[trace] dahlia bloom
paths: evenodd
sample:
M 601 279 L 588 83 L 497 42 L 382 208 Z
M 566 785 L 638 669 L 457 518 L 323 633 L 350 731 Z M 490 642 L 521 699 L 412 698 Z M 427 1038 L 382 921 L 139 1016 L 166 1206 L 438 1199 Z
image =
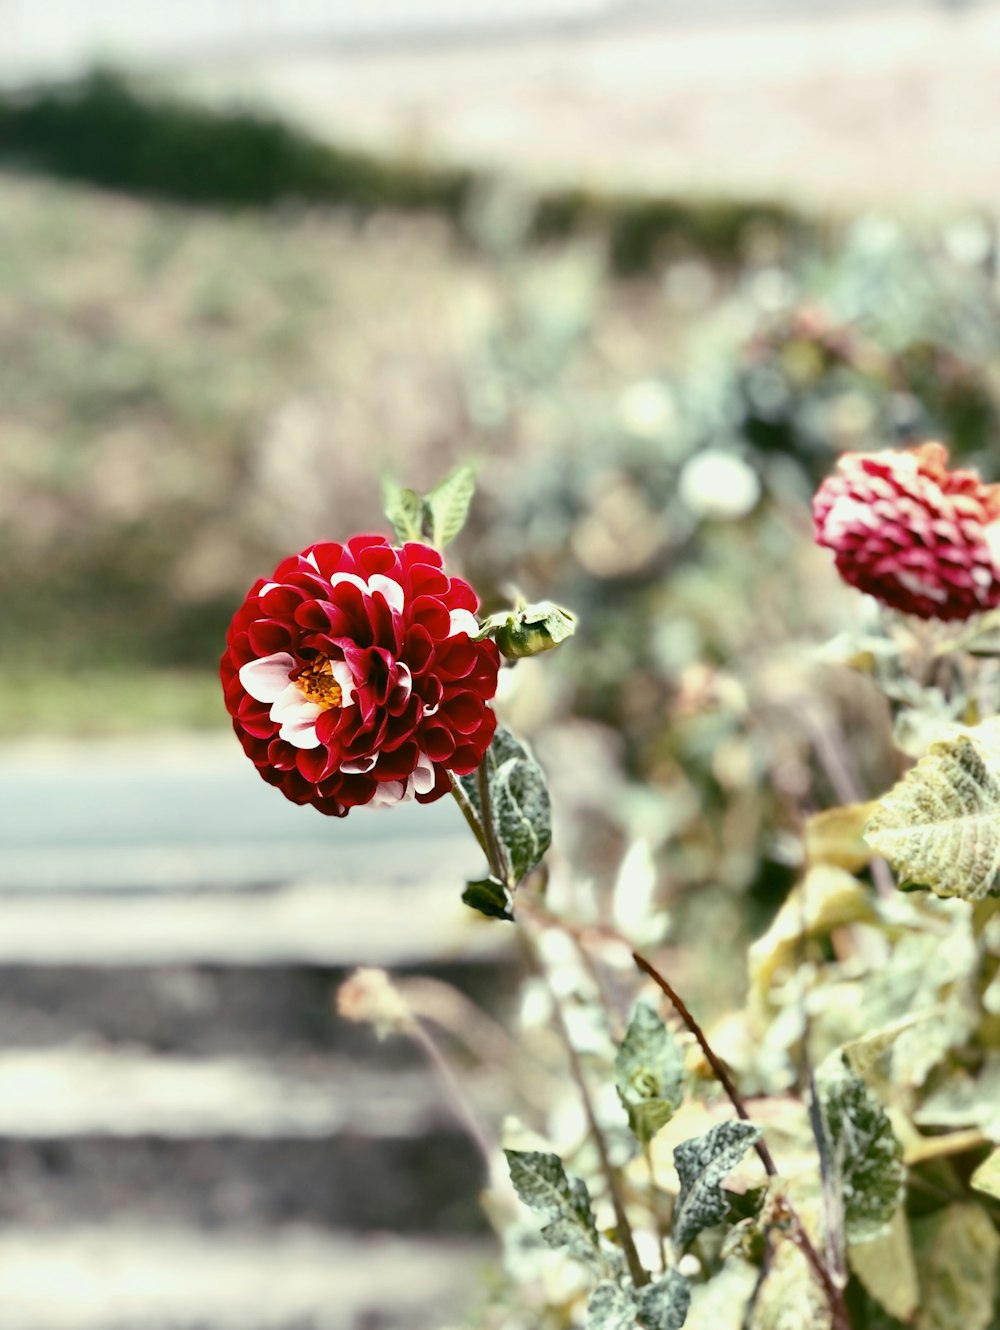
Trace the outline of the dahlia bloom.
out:
M 418 542 L 393 547 L 380 535 L 360 535 L 345 543 L 319 543 L 281 562 L 270 579 L 256 581 L 231 623 L 220 668 L 227 708 L 240 741 L 263 778 L 293 800 L 339 818 L 357 804 L 390 805 L 412 798 L 429 803 L 449 791 L 448 771 L 466 775 L 478 766 L 493 736 L 497 719 L 487 704 L 496 691 L 499 655 L 492 640 L 476 641 L 478 599 L 466 581 L 446 575 L 439 552 Z
M 973 471 L 947 470 L 948 451 L 939 443 L 929 443 L 913 450 L 843 455 L 836 473 L 826 479 L 815 496 L 813 508 L 818 543 L 835 551 L 836 568 L 845 581 L 890 607 L 925 619 L 962 620 L 1000 605 L 1000 485 L 985 485 Z

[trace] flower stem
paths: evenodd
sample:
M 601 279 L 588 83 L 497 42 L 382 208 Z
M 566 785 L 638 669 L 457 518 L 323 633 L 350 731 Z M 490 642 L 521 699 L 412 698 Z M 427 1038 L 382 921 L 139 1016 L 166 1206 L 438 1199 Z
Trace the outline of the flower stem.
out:
M 422 1051 L 434 1068 L 451 1102 L 456 1114 L 462 1122 L 481 1156 L 485 1170 L 486 1178 L 490 1180 L 493 1164 L 493 1152 L 474 1111 L 462 1087 L 434 1039 L 419 1018 L 412 1016 L 407 1032 Z
M 527 928 L 522 926 L 519 935 L 531 968 L 546 986 L 552 1006 L 557 1030 L 566 1049 L 572 1076 L 578 1089 L 591 1137 L 595 1145 L 615 1215 L 618 1234 L 633 1283 L 638 1288 L 649 1283 L 650 1277 L 641 1263 L 625 1208 L 617 1174 L 610 1161 L 603 1133 L 596 1115 L 579 1056 L 570 1036 L 561 1004 L 549 980 L 544 966 Z
M 559 1034 L 567 1052 L 572 1076 L 578 1088 L 590 1132 L 596 1148 L 615 1214 L 619 1237 L 633 1283 L 637 1288 L 647 1284 L 650 1277 L 641 1264 L 619 1186 L 617 1175 L 610 1162 L 603 1133 L 595 1113 L 579 1056 L 572 1042 L 561 1005 L 550 983 L 544 966 L 527 929 L 522 927 L 520 939 L 531 966 L 547 986 Z M 477 770 L 477 779 L 481 816 L 478 820 L 482 833 L 482 842 L 493 875 L 510 893 L 511 885 L 506 855 L 497 836 L 492 814 L 487 764 L 485 756 Z
M 664 977 L 642 956 L 633 951 L 633 959 L 640 970 L 653 980 L 669 999 L 685 1025 L 696 1040 L 739 1117 L 745 1120 L 750 1120 L 745 1103 L 724 1065 L 711 1047 L 703 1031 L 683 1001 Z M 784 1209 L 792 1228 L 790 1238 L 798 1246 L 821 1286 L 831 1311 L 833 1330 L 851 1330 L 842 1289 L 835 1280 L 814 1246 L 798 1214 L 786 1199 Z M 768 1176 L 773 1178 L 778 1176 L 777 1167 L 766 1143 L 760 1139 L 754 1147 Z
M 448 775 L 452 794 L 461 811 L 466 822 L 487 858 L 489 860 L 489 851 L 482 826 L 474 808 L 458 778 L 449 770 Z
M 476 772 L 481 812 L 481 819 L 487 857 L 493 875 L 509 892 L 511 888 L 506 855 L 497 836 L 492 814 L 487 761 L 485 755 Z

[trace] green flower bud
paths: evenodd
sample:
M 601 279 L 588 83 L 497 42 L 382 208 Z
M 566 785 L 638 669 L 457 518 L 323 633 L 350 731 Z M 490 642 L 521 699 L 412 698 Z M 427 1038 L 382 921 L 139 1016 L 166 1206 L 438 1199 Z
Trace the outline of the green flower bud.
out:
M 533 656 L 552 649 L 575 632 L 576 620 L 572 613 L 550 602 L 542 602 L 534 605 L 524 605 L 513 611 L 492 616 L 483 627 L 494 639 L 501 653 L 507 658 L 516 659 Z

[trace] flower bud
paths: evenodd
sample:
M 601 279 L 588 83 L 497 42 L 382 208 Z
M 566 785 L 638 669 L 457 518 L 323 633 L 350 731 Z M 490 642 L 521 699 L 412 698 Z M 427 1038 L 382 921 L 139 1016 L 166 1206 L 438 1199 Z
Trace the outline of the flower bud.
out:
M 500 651 L 506 658 L 515 659 L 533 656 L 552 649 L 575 633 L 576 619 L 572 613 L 550 602 L 542 602 L 534 605 L 523 606 L 513 611 L 493 616 L 486 622 L 489 631 Z

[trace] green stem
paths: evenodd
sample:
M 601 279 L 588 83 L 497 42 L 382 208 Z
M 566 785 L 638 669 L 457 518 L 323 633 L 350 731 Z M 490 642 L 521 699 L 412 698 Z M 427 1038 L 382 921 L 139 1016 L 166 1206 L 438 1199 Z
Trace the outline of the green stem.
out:
M 475 810 L 464 789 L 457 777 L 449 770 L 448 777 L 452 794 L 466 822 L 487 858 L 489 860 L 489 851 L 483 829 Z
M 557 1028 L 568 1055 L 572 1076 L 578 1088 L 589 1129 L 597 1151 L 614 1210 L 620 1239 L 632 1280 L 637 1288 L 649 1283 L 649 1276 L 641 1265 L 615 1172 L 609 1158 L 603 1134 L 595 1113 L 579 1056 L 572 1042 L 560 1002 L 548 980 L 548 976 L 527 929 L 522 927 L 520 934 L 522 945 L 535 972 L 546 984 L 552 1004 Z M 484 846 L 493 876 L 510 892 L 510 877 L 505 853 L 498 839 L 492 815 L 488 772 L 485 758 L 477 770 L 477 788 L 479 793 Z
M 974 937 L 981 937 L 988 923 L 1000 909 L 1000 896 L 988 896 L 974 903 L 972 910 L 972 924 Z
M 437 1073 L 454 1108 L 481 1156 L 487 1180 L 492 1176 L 493 1151 L 462 1087 L 434 1039 L 419 1018 L 412 1016 L 407 1032 L 422 1051 Z
M 497 836 L 492 814 L 487 759 L 485 755 L 476 773 L 481 812 L 481 822 L 484 834 L 486 852 L 492 874 L 509 892 L 511 888 L 506 856 Z
M 667 1234 L 657 1206 L 657 1198 L 658 1190 L 655 1173 L 655 1165 L 650 1141 L 644 1141 L 643 1146 L 643 1154 L 649 1178 L 651 1206 L 655 1219 L 660 1255 L 661 1267 L 661 1273 L 665 1273 L 670 1263 L 667 1244 Z
M 619 1237 L 633 1283 L 637 1288 L 649 1284 L 650 1276 L 642 1266 L 627 1215 L 616 1172 L 610 1162 L 602 1130 L 598 1122 L 579 1056 L 570 1036 L 561 1004 L 549 981 L 547 973 L 527 928 L 522 926 L 519 935 L 531 968 L 545 985 L 552 1005 L 556 1028 L 566 1049 L 573 1079 L 578 1089 L 591 1137 L 595 1145 L 614 1211 Z

